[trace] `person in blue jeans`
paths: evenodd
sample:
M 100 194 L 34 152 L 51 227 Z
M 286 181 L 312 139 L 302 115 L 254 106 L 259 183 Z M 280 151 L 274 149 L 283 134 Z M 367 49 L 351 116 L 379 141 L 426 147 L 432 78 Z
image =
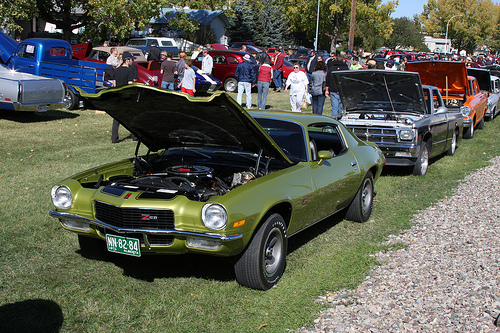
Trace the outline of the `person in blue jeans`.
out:
M 282 71 L 284 63 L 284 60 L 286 56 L 286 55 L 280 47 L 279 54 L 277 54 L 273 68 L 274 73 L 273 74 L 273 80 L 275 87 L 276 91 L 279 92 L 282 90 Z
M 312 105 L 313 113 L 322 115 L 324 103 L 326 98 L 325 93 L 324 83 L 326 83 L 326 64 L 322 61 L 318 61 L 313 72 L 311 74 L 311 85 Z
M 175 76 L 173 75 L 177 74 L 177 71 L 176 62 L 172 60 L 173 54 L 173 52 L 169 51 L 168 52 L 164 51 L 162 51 L 162 55 L 165 54 L 166 56 L 166 60 L 164 60 L 161 64 L 161 72 L 163 76 L 161 84 L 161 88 L 164 88 L 170 90 L 174 90 L 175 82 Z
M 272 70 L 270 59 L 264 59 L 263 64 L 260 66 L 257 84 L 258 92 L 258 106 L 259 110 L 265 110 L 266 106 L 270 83 L 273 78 L 273 68 Z
M 344 61 L 344 58 L 342 54 L 339 54 L 335 60 L 330 60 L 328 63 L 328 70 L 326 78 L 326 86 L 325 95 L 331 99 L 331 111 L 332 117 L 337 119 L 341 118 L 342 114 L 342 105 L 337 86 L 335 80 L 333 76 L 333 72 L 343 70 L 347 70 L 349 69 L 347 65 Z
M 234 73 L 235 77 L 238 81 L 238 88 L 237 101 L 239 105 L 242 105 L 242 100 L 243 90 L 246 94 L 246 108 L 251 110 L 252 106 L 251 88 L 255 84 L 256 80 L 256 72 L 254 66 L 250 61 L 250 54 L 246 53 L 243 57 L 244 61 L 238 64 L 236 68 Z

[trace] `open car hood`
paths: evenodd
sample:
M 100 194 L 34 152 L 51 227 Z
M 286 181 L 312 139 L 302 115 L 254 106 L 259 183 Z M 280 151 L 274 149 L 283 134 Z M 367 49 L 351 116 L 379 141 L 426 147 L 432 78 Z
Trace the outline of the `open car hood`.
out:
M 9 59 L 16 51 L 19 45 L 19 43 L 11 37 L 5 34 L 0 32 L 0 58 L 2 63 L 6 64 Z
M 476 78 L 480 88 L 480 90 L 489 92 L 491 89 L 491 80 L 490 71 L 487 69 L 473 68 L 467 68 L 467 74 Z
M 332 73 L 336 81 L 343 104 L 347 112 L 373 111 L 390 112 L 408 112 L 425 113 L 426 109 L 425 101 L 421 84 L 418 73 L 414 73 L 398 71 L 372 70 L 350 70 L 348 71 L 340 71 Z
M 419 72 L 422 84 L 435 86 L 439 88 L 440 92 L 444 95 L 448 92 L 448 94 L 459 94 L 463 95 L 466 94 L 467 80 L 467 73 L 465 63 L 453 61 L 417 61 L 413 62 L 408 62 L 405 69 L 409 71 Z
M 104 90 L 96 94 L 86 94 L 80 90 L 82 95 L 95 107 L 106 112 L 139 138 L 151 151 L 157 151 L 164 148 L 202 146 L 257 153 L 262 149 L 264 156 L 273 157 L 288 163 L 292 163 L 258 123 L 225 92 L 218 92 L 208 97 L 190 97 L 186 94 L 135 83 L 123 87 Z

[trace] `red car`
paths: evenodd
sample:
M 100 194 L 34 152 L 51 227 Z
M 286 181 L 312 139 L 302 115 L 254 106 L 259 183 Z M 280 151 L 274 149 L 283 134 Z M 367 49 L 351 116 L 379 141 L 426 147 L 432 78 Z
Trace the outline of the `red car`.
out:
M 223 82 L 223 88 L 228 92 L 233 92 L 237 91 L 238 82 L 234 76 L 234 72 L 238 64 L 243 61 L 243 57 L 246 53 L 245 52 L 229 50 L 210 50 L 209 54 L 213 59 L 213 66 L 212 75 L 216 78 Z M 197 68 L 202 68 L 202 63 L 198 59 L 192 62 Z M 250 60 L 255 66 L 257 72 L 258 69 L 258 64 L 256 62 L 255 58 L 251 57 Z

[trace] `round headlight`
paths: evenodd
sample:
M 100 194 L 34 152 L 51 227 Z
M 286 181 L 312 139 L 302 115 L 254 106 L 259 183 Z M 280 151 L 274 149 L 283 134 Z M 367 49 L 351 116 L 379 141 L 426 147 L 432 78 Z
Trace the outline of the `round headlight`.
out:
M 471 112 L 471 108 L 467 106 L 463 106 L 459 108 L 461 109 L 460 110 L 463 116 L 466 117 L 470 116 Z
M 61 185 L 56 185 L 52 188 L 51 193 L 52 201 L 54 205 L 58 208 L 63 209 L 69 209 L 72 205 L 72 195 L 70 190 L 68 187 Z
M 202 220 L 205 226 L 211 229 L 216 230 L 220 230 L 226 227 L 227 221 L 227 213 L 224 207 L 218 204 L 211 203 L 209 204 L 205 204 L 202 209 Z

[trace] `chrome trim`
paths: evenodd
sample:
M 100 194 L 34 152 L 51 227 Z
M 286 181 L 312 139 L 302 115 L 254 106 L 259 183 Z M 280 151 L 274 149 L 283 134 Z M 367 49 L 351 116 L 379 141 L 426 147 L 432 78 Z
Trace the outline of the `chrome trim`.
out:
M 169 235 L 188 236 L 211 239 L 214 239 L 222 241 L 233 241 L 241 239 L 243 236 L 242 234 L 226 235 L 217 234 L 213 233 L 201 233 L 185 231 L 175 230 L 162 230 L 140 229 L 129 229 L 116 227 L 103 222 L 98 220 L 93 220 L 83 217 L 67 213 L 52 210 L 49 214 L 53 217 L 61 219 L 66 219 L 75 221 L 82 222 L 112 230 L 118 233 L 140 233 L 148 235 L 148 234 L 153 235 Z

